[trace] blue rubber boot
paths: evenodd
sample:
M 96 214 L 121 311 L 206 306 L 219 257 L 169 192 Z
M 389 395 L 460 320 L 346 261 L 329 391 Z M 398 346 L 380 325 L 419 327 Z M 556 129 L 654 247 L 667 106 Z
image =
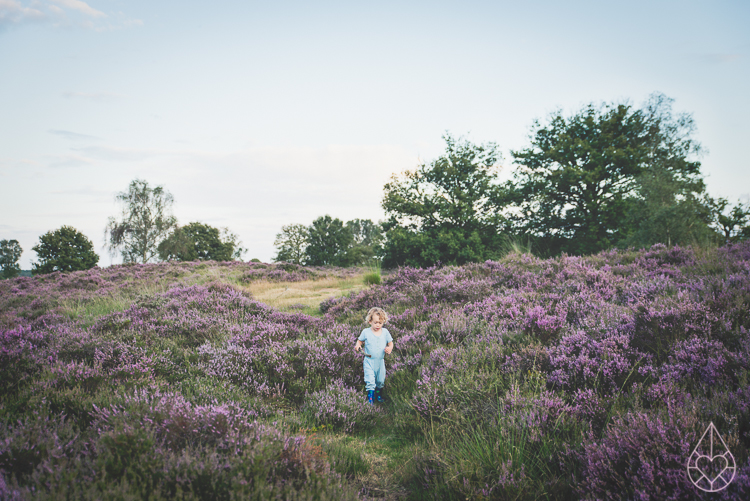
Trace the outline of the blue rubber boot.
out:
M 374 392 L 373 390 L 369 390 L 368 389 L 367 394 L 368 403 L 372 405 L 373 403 L 374 405 Z
M 383 393 L 382 388 L 376 388 L 374 395 L 374 399 L 376 402 L 381 403 L 384 401 L 383 398 Z

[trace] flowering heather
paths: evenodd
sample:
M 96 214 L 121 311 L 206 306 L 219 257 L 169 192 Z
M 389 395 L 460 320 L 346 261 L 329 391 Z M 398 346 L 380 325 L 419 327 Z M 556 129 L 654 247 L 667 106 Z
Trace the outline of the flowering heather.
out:
M 65 498 L 194 497 L 198 498 L 291 497 L 344 498 L 365 487 L 350 473 L 341 478 L 329 465 L 345 464 L 296 430 L 311 424 L 364 441 L 374 434 L 397 434 L 396 441 L 420 443 L 420 454 L 399 473 L 400 482 L 433 498 L 450 497 L 533 499 L 540 491 L 555 499 L 700 499 L 685 473 L 687 458 L 709 422 L 714 422 L 737 460 L 736 478 L 718 500 L 750 497 L 750 243 L 709 250 L 656 245 L 647 250 L 609 251 L 586 257 L 565 256 L 546 260 L 514 253 L 499 261 L 423 269 L 401 268 L 384 277 L 383 283 L 321 304 L 322 317 L 280 312 L 252 298 L 245 286 L 255 280 L 288 281 L 350 276 L 357 271 L 309 268 L 282 263 L 173 263 L 115 267 L 0 281 L 0 498 Z M 388 310 L 395 349 L 386 359 L 388 401 L 378 408 L 365 404 L 361 360 L 352 350 L 368 309 L 375 305 Z M 325 449 L 347 455 L 345 446 Z
M 341 380 L 335 380 L 325 389 L 311 393 L 305 396 L 305 401 L 302 407 L 302 412 L 308 415 L 319 425 L 325 425 L 348 432 L 371 429 L 377 426 L 382 418 L 382 413 L 379 406 L 370 404 L 362 398 L 362 392 L 347 386 Z

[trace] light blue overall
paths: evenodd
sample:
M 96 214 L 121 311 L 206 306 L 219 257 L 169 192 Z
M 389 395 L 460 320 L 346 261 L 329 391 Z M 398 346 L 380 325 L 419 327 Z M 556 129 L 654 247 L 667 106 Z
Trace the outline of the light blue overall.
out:
M 375 335 L 371 328 L 366 328 L 362 332 L 358 339 L 364 343 L 364 353 L 372 356 L 369 357 L 365 356 L 363 362 L 365 385 L 368 391 L 383 387 L 386 374 L 384 359 L 386 345 L 393 340 L 388 330 L 383 327 L 379 336 Z

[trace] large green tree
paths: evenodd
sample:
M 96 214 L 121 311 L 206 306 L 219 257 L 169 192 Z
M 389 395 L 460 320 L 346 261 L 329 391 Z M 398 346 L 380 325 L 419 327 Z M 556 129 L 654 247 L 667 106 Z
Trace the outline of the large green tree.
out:
M 76 229 L 70 226 L 63 226 L 56 230 L 48 232 L 40 237 L 40 242 L 32 248 L 37 254 L 39 262 L 32 264 L 32 274 L 50 273 L 56 271 L 64 272 L 84 270 L 92 268 L 98 263 L 99 257 L 94 251 L 93 243 L 84 235 Z
M 673 100 L 659 93 L 651 95 L 640 111 L 644 120 L 644 132 L 647 150 L 642 162 L 641 174 L 636 178 L 637 188 L 627 221 L 627 235 L 621 243 L 645 248 L 655 243 L 686 245 L 697 242 L 705 242 L 714 238 L 714 233 L 710 226 L 713 202 L 705 195 L 705 186 L 700 169 L 701 146 L 693 137 L 697 128 L 690 113 L 675 113 L 672 109 Z
M 22 248 L 17 240 L 8 240 L 4 239 L 0 241 L 0 270 L 3 278 L 15 278 L 21 271 L 18 262 L 23 252 Z
M 553 113 L 546 124 L 533 123 L 530 147 L 512 152 L 518 167 L 510 184 L 510 192 L 517 208 L 513 216 L 518 228 L 523 232 L 535 237 L 550 252 L 565 251 L 577 254 L 587 254 L 611 247 L 624 237 L 625 220 L 637 187 L 637 177 L 642 173 L 643 163 L 648 151 L 645 119 L 641 112 L 625 104 L 596 106 L 591 104 L 569 118 L 560 112 Z
M 222 230 L 199 222 L 194 222 L 184 226 L 178 227 L 164 240 L 158 245 L 159 257 L 163 260 L 194 261 L 198 260 L 229 261 L 239 258 L 244 251 L 237 237 L 226 228 Z
M 359 265 L 373 262 L 376 258 L 376 253 L 383 238 L 381 226 L 369 219 L 353 219 L 345 223 L 345 225 L 352 235 L 352 243 L 347 251 L 348 256 L 347 260 L 350 265 Z
M 304 262 L 306 255 L 306 250 L 308 243 L 308 228 L 301 224 L 291 224 L 282 226 L 281 232 L 276 235 L 274 245 L 277 249 L 277 254 L 272 261 L 276 262 L 288 262 L 300 265 Z
M 382 248 L 383 264 L 386 268 L 401 265 L 429 266 L 439 262 L 446 264 L 459 264 L 496 257 L 499 245 L 499 238 L 505 227 L 506 220 L 502 215 L 504 200 L 497 182 L 499 153 L 495 143 L 478 145 L 445 135 L 446 153 L 428 164 L 422 163 L 417 169 L 392 178 L 385 186 L 382 204 L 388 218 L 383 225 L 386 238 Z
M 105 236 L 110 252 L 120 250 L 124 263 L 135 262 L 146 263 L 158 258 L 158 246 L 170 233 L 177 224 L 177 220 L 172 214 L 173 196 L 161 186 L 151 187 L 146 180 L 135 179 L 130 184 L 127 192 L 121 192 L 116 195 L 116 201 L 121 204 L 121 215 L 119 219 L 111 217 L 105 229 Z
M 514 207 L 510 212 L 516 231 L 535 238 L 537 248 L 551 254 L 562 252 L 588 254 L 617 245 L 684 244 L 711 239 L 714 233 L 709 229 L 711 206 L 700 171 L 700 144 L 693 139 L 695 125 L 691 114 L 672 112 L 673 100 L 655 92 L 640 109 L 624 104 L 588 105 L 572 116 L 566 116 L 560 111 L 553 113 L 545 124 L 536 121 L 532 127 L 530 147 L 512 152 L 518 167 L 506 192 Z
M 340 219 L 325 215 L 316 219 L 308 229 L 308 244 L 305 251 L 305 264 L 317 266 L 325 265 L 342 266 L 348 266 L 348 250 L 354 240 L 351 232 Z

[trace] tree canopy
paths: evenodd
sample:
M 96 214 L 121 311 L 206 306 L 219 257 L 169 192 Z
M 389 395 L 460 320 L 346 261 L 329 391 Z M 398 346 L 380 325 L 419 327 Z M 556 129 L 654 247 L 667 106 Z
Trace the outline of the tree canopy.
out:
M 277 255 L 272 259 L 276 262 L 288 262 L 300 265 L 304 262 L 306 255 L 306 250 L 308 243 L 308 238 L 309 232 L 307 227 L 301 224 L 291 224 L 282 226 L 281 232 L 276 235 L 274 245 L 277 249 Z
M 111 253 L 120 250 L 124 263 L 137 262 L 146 263 L 158 258 L 158 245 L 166 238 L 176 225 L 177 221 L 172 214 L 173 196 L 161 186 L 151 187 L 146 180 L 135 179 L 130 184 L 127 192 L 121 192 L 116 195 L 116 201 L 121 204 L 121 213 L 120 220 L 110 217 L 105 230 L 105 238 Z
M 241 247 L 241 243 L 235 235 L 225 228 L 221 230 L 212 226 L 198 222 L 194 222 L 184 226 L 175 228 L 169 236 L 159 244 L 158 249 L 160 259 L 165 260 L 192 261 L 200 260 L 229 261 L 240 257 L 245 250 Z
M 496 144 L 477 145 L 467 141 L 457 140 L 445 134 L 446 152 L 434 161 L 419 165 L 417 169 L 392 178 L 385 186 L 382 206 L 388 218 L 383 226 L 386 238 L 382 249 L 384 266 L 390 267 L 398 265 L 427 266 L 440 262 L 444 264 L 458 264 L 495 257 L 498 239 L 507 222 L 502 213 L 504 201 L 500 187 L 497 183 L 499 153 Z
M 351 232 L 340 219 L 325 215 L 316 219 L 308 229 L 308 244 L 305 251 L 306 257 L 304 263 L 315 266 L 328 265 L 337 266 L 345 266 L 349 265 L 347 252 L 354 240 Z
M 566 116 L 560 111 L 553 113 L 544 125 L 536 120 L 532 128 L 529 147 L 512 152 L 518 167 L 505 192 L 514 207 L 510 213 L 516 232 L 534 237 L 539 247 L 549 254 L 559 253 L 588 254 L 619 245 L 650 245 L 657 242 L 685 244 L 711 238 L 710 208 L 700 170 L 700 145 L 692 138 L 696 128 L 690 114 L 672 112 L 672 100 L 661 94 L 653 94 L 641 109 L 626 104 L 590 104 L 571 116 Z
M 0 269 L 2 276 L 4 279 L 16 277 L 21 271 L 18 262 L 23 252 L 23 250 L 18 241 L 13 239 L 9 240 L 4 239 L 0 241 Z
M 648 151 L 644 117 L 637 111 L 623 104 L 595 106 L 590 104 L 570 118 L 558 112 L 551 115 L 547 124 L 533 123 L 531 138 L 531 146 L 511 153 L 519 165 L 509 191 L 517 211 L 514 216 L 518 229 L 530 235 L 544 239 L 546 246 L 577 254 L 591 253 L 610 247 L 624 237 L 624 219 L 637 186 L 636 178 L 641 174 L 645 157 Z
M 94 251 L 93 243 L 84 235 L 76 229 L 70 226 L 63 226 L 56 230 L 48 232 L 40 237 L 40 242 L 32 248 L 37 254 L 39 261 L 32 264 L 32 274 L 50 273 L 56 271 L 64 272 L 84 270 L 94 267 L 99 262 L 99 257 Z

